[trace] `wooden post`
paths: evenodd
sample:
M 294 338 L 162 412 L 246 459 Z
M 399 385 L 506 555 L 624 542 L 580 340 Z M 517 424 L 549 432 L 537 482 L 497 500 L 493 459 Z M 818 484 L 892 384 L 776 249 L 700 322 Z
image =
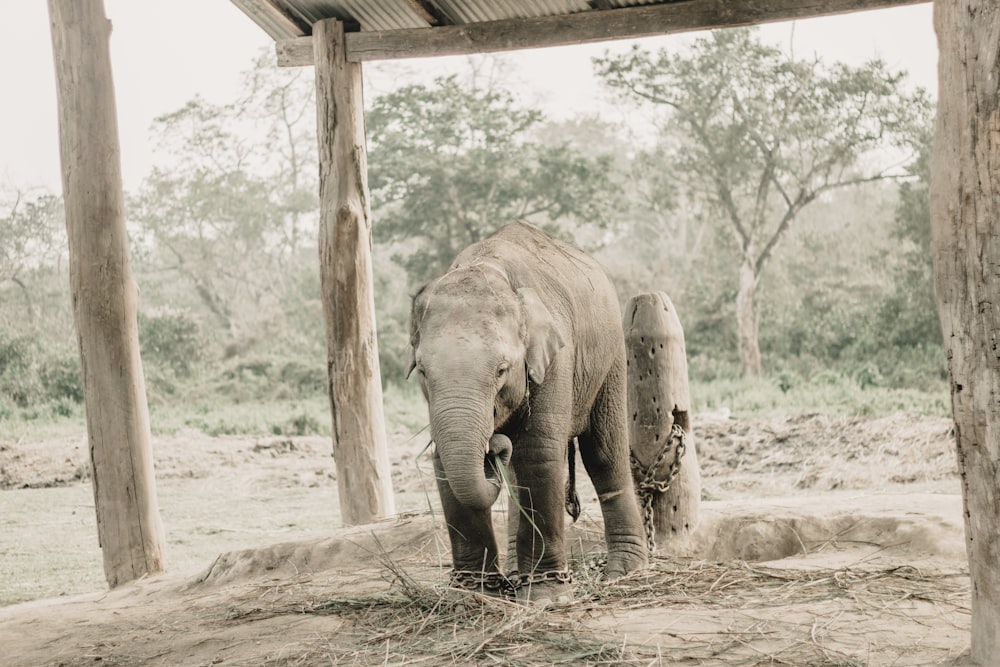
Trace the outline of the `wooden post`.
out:
M 690 396 L 684 334 L 679 318 L 669 297 L 663 291 L 638 295 L 629 300 L 624 312 L 624 329 L 628 362 L 628 398 L 630 450 L 645 471 L 654 461 L 670 438 L 675 422 L 685 431 L 686 448 L 680 461 L 679 472 L 667 491 L 653 495 L 653 523 L 658 548 L 688 536 L 694 531 L 697 525 L 701 495 L 700 471 L 690 421 Z M 675 456 L 675 447 L 671 447 L 656 470 L 655 481 L 666 481 Z M 636 484 L 640 483 L 642 475 L 634 474 Z
M 164 534 L 157 503 L 146 392 L 139 350 L 136 316 L 138 290 L 130 272 L 125 225 L 116 111 L 108 43 L 112 26 L 105 16 L 103 0 L 48 0 L 57 85 L 63 189 L 70 256 L 71 293 L 80 351 L 98 530 L 107 581 L 111 587 L 163 569 Z
M 313 29 L 320 166 L 320 240 L 321 280 L 327 337 L 329 386 L 333 424 L 333 441 L 341 509 L 345 525 L 366 523 L 395 513 L 385 432 L 375 319 L 371 249 L 371 216 L 369 198 L 361 65 L 346 61 L 343 23 L 330 19 L 317 22 Z
M 937 0 L 933 11 L 939 46 L 939 95 L 935 145 L 932 161 L 931 212 L 936 295 L 948 361 L 959 470 L 962 483 L 965 526 L 972 590 L 971 659 L 979 665 L 996 665 L 1000 655 L 1000 431 L 1000 354 L 997 347 L 1000 334 L 1000 79 L 1000 3 L 983 0 Z

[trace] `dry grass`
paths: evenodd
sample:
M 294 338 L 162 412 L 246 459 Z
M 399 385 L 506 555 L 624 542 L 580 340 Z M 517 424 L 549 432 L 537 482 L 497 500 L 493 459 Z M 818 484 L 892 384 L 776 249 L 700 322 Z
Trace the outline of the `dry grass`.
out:
M 717 665 L 721 667 L 769 665 L 850 667 L 883 663 L 865 655 L 864 624 L 836 625 L 844 614 L 868 618 L 895 614 L 902 604 L 924 603 L 943 613 L 968 614 L 968 576 L 965 572 L 925 573 L 913 567 L 818 569 L 783 569 L 738 562 L 726 564 L 655 559 L 649 569 L 609 583 L 599 580 L 600 562 L 592 558 L 577 562 L 577 601 L 569 606 L 542 610 L 445 587 L 440 569 L 425 569 L 420 573 L 436 583 L 423 581 L 386 558 L 381 573 L 392 585 L 369 595 L 336 598 L 315 581 L 260 587 L 230 611 L 228 621 L 236 622 L 281 615 L 323 615 L 337 618 L 331 632 L 257 663 L 279 667 L 326 665 L 506 665 L 531 667 L 545 665 Z M 613 618 L 618 626 L 648 610 L 667 608 L 678 615 L 719 613 L 731 625 L 705 632 L 659 628 L 653 641 L 638 630 L 633 637 L 615 632 L 602 619 Z M 926 656 L 927 647 L 910 645 L 902 634 L 898 646 L 879 646 L 882 655 L 897 656 L 898 664 L 911 664 L 904 657 Z

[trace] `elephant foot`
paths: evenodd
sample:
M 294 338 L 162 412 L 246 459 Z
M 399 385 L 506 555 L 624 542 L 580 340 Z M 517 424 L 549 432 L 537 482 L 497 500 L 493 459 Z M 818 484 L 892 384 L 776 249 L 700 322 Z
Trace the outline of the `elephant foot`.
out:
M 540 608 L 544 608 L 569 605 L 574 602 L 574 590 L 572 584 L 572 576 L 569 570 L 560 570 L 533 575 L 528 575 L 513 578 L 517 585 L 516 595 L 518 602 Z
M 610 553 L 604 570 L 603 579 L 610 581 L 620 578 L 632 572 L 639 571 L 645 569 L 648 565 L 649 558 L 645 551 L 637 553 L 630 551 L 611 555 Z

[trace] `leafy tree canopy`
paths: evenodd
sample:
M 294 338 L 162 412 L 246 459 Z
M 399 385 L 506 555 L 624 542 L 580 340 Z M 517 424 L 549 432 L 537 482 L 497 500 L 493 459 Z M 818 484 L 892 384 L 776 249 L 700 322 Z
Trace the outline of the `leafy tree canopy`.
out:
M 740 357 L 744 372 L 757 375 L 761 372 L 756 295 L 760 275 L 779 242 L 805 206 L 831 190 L 902 174 L 899 149 L 909 153 L 929 115 L 930 105 L 923 91 L 908 91 L 903 73 L 892 72 L 877 59 L 857 68 L 839 62 L 829 66 L 818 60 L 798 60 L 763 42 L 752 28 L 715 31 L 680 54 L 664 50 L 655 54 L 638 47 L 623 55 L 608 55 L 595 61 L 598 73 L 608 85 L 665 110 L 663 130 L 672 136 L 676 150 L 670 168 L 689 195 L 698 198 L 727 225 L 739 254 L 736 312 Z
M 568 143 L 548 144 L 541 138 L 545 120 L 540 112 L 519 107 L 509 92 L 463 85 L 456 76 L 437 78 L 431 86 L 420 84 L 403 87 L 376 99 L 367 117 L 369 140 L 369 184 L 378 209 L 374 232 L 378 242 L 404 242 L 406 250 L 395 257 L 406 268 L 412 280 L 419 281 L 443 270 L 462 248 L 485 237 L 504 224 L 522 218 L 545 227 L 562 218 L 604 224 L 614 208 L 616 186 L 610 181 L 611 156 L 589 157 Z

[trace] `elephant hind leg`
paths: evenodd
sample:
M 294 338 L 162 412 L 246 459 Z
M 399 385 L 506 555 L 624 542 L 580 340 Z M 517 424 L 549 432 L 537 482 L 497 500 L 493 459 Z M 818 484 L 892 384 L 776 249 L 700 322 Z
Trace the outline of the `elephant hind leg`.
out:
M 624 359 L 615 363 L 598 394 L 591 412 L 590 430 L 578 437 L 581 457 L 598 495 L 604 521 L 608 554 L 607 577 L 617 577 L 645 566 L 649 560 L 644 530 L 634 489 L 629 458 L 625 381 L 625 363 Z

